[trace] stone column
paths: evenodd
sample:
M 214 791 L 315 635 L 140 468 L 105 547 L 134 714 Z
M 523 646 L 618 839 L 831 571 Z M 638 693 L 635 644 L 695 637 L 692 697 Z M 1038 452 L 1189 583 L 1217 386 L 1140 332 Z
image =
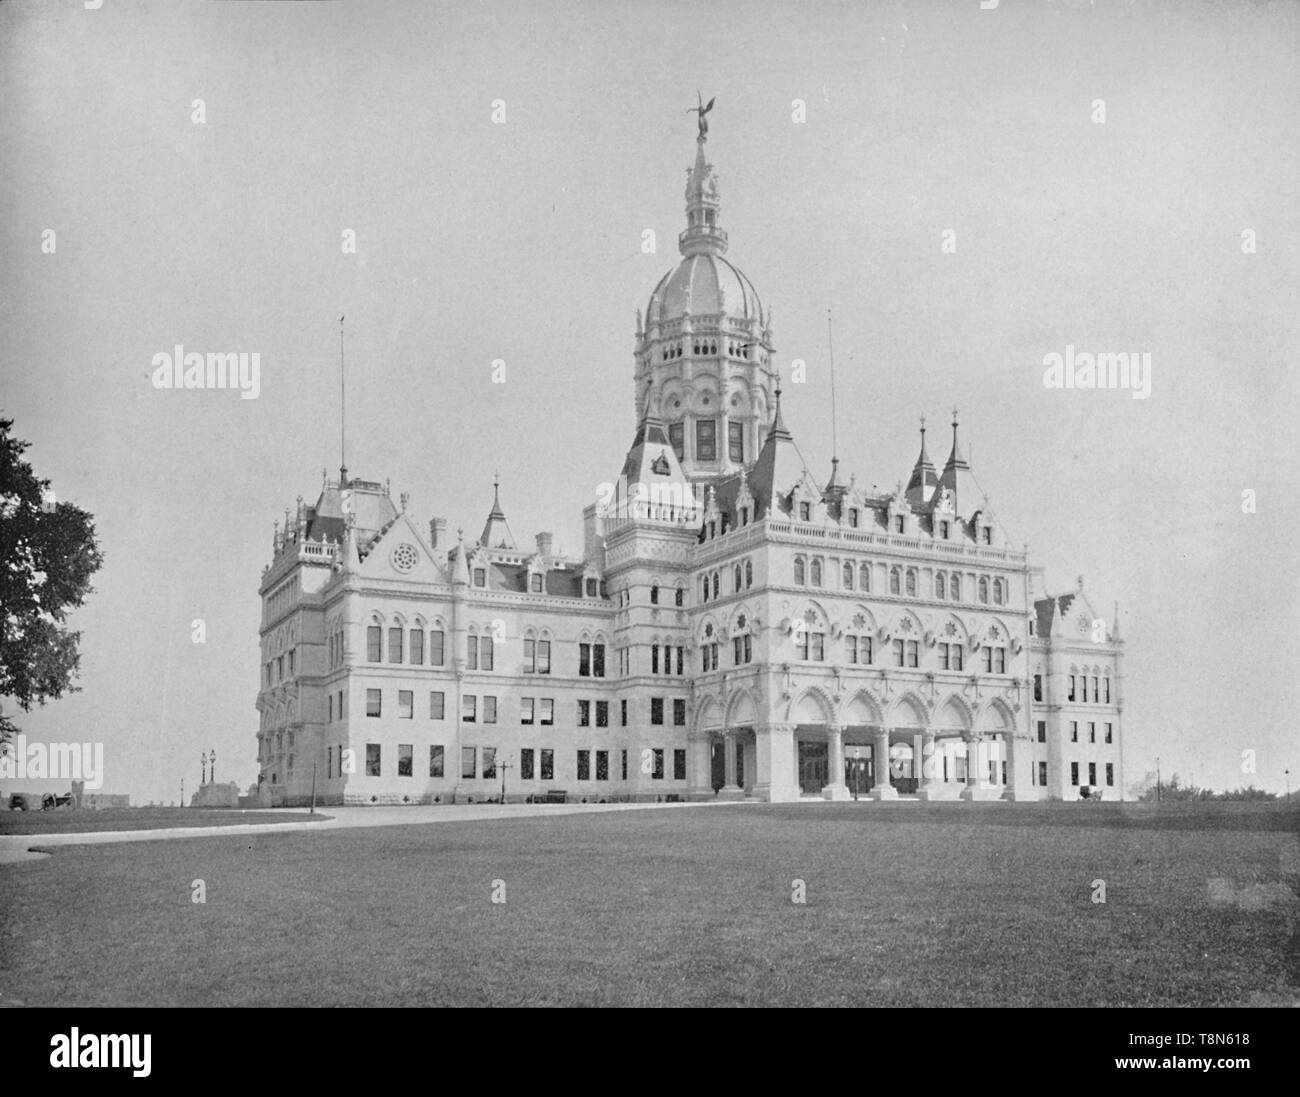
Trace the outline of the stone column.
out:
M 710 737 L 707 732 L 697 732 L 688 739 L 688 799 L 692 801 L 713 799 Z
M 874 759 L 875 783 L 871 792 L 871 798 L 878 800 L 896 800 L 899 794 L 890 782 L 890 763 L 889 759 L 890 731 L 888 727 L 877 728 L 874 749 Z
M 843 727 L 839 725 L 828 725 L 827 730 L 828 756 L 828 780 L 822 791 L 823 798 L 829 800 L 844 800 L 852 798 L 844 779 Z
M 978 791 L 985 787 L 981 770 L 982 761 L 979 749 L 981 738 L 978 733 L 967 733 L 964 737 L 967 749 L 966 768 L 966 785 L 960 794 L 961 799 L 972 800 L 979 798 Z
M 725 729 L 724 734 L 724 785 L 717 793 L 718 799 L 727 800 L 738 800 L 743 799 L 744 793 L 737 783 L 736 734 L 733 729 Z
M 1021 784 L 1016 762 L 1016 737 L 1014 733 L 1007 733 L 1003 740 L 1006 752 L 1007 773 L 1008 777 L 1007 784 L 1002 793 L 1002 798 L 1011 801 L 1035 801 L 1039 799 L 1037 789 L 1028 784 Z M 1032 751 L 1029 750 L 1030 766 L 1032 766 Z
M 933 729 L 927 727 L 922 729 L 921 766 L 921 783 L 918 790 L 918 798 L 922 800 L 939 799 L 942 786 L 940 766 L 941 762 L 938 756 L 936 738 Z
M 793 724 L 770 723 L 755 725 L 755 780 L 752 794 L 759 799 L 771 802 L 797 802 L 801 797 L 796 775 L 796 752 Z

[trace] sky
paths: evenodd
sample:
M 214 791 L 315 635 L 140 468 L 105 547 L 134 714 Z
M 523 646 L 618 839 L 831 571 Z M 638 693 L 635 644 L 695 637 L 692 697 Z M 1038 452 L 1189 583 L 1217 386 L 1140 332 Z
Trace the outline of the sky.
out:
M 1126 649 L 1125 768 L 1130 780 L 1156 767 L 1218 788 L 1300 782 L 1300 679 L 1290 658 L 1297 624 L 1297 290 L 1300 286 L 1300 6 L 1284 3 L 842 3 L 142 3 L 14 3 L 0 6 L 0 408 L 57 494 L 92 512 L 107 560 L 73 626 L 83 631 L 80 691 L 21 717 L 30 740 L 103 742 L 106 791 L 170 803 L 198 784 L 201 753 L 216 750 L 219 780 L 255 781 L 260 573 L 271 557 L 273 523 L 340 465 L 338 318 L 347 315 L 347 465 L 352 476 L 391 482 L 422 524 L 435 514 L 476 535 L 491 504 L 493 472 L 517 540 L 552 530 L 558 546 L 581 553 L 581 509 L 619 470 L 632 434 L 635 312 L 676 259 L 697 92 L 715 99 L 708 144 L 734 260 L 771 308 L 786 422 L 817 477 L 830 473 L 831 404 L 825 315 L 833 310 L 839 467 L 865 485 L 905 482 L 918 450 L 918 416 L 928 415 L 931 457 L 944 460 L 956 405 L 966 454 L 1012 542 L 1027 543 L 1052 592 L 1084 587 L 1101 614 L 1117 606 Z M 259 354 L 260 394 L 153 387 L 154 355 L 185 349 Z M 1151 393 L 1044 387 L 1044 360 L 1067 350 L 1150 354 Z M 806 383 L 788 382 L 794 360 L 807 362 Z

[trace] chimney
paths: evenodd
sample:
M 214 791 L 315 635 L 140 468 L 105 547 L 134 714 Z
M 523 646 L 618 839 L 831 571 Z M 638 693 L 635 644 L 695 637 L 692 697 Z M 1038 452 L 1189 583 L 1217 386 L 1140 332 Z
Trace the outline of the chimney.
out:
M 448 520 L 444 517 L 435 517 L 430 520 L 429 530 L 430 542 L 430 548 L 437 548 L 439 544 L 440 536 L 445 532 Z
M 547 560 L 552 556 L 553 534 L 549 532 L 544 532 L 536 534 L 536 541 L 538 554 Z

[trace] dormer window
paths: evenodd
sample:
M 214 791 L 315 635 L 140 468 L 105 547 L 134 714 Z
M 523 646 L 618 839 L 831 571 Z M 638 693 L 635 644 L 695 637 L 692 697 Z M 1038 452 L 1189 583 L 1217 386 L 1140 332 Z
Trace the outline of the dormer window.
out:
M 950 522 L 945 520 L 940 523 L 940 533 L 942 538 L 946 540 L 950 535 Z
M 897 515 L 895 518 L 895 532 L 902 535 L 905 531 L 905 515 Z
M 740 511 L 741 525 L 746 526 L 749 520 L 749 509 L 746 507 L 742 507 Z
M 482 568 L 475 568 L 473 571 L 473 584 L 475 587 L 482 588 L 486 586 L 486 569 Z
M 800 519 L 805 522 L 811 521 L 811 506 L 809 502 L 801 502 L 799 505 L 799 509 Z
M 992 530 L 990 526 L 985 526 L 983 529 L 983 543 L 990 546 L 992 542 Z
M 535 573 L 530 576 L 530 588 L 531 592 L 536 593 L 542 592 L 543 586 L 543 577 L 540 573 Z
M 594 598 L 598 596 L 598 580 L 594 578 L 587 578 L 585 581 L 585 588 L 586 596 Z
M 859 512 L 857 508 L 849 508 L 848 513 L 848 520 L 850 528 L 858 528 L 859 524 Z

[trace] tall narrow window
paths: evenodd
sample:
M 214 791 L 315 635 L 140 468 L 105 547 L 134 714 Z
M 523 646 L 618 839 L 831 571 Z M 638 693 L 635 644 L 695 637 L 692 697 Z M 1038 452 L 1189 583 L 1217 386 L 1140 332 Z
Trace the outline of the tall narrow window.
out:
M 551 666 L 551 645 L 550 641 L 538 641 L 537 646 L 537 673 L 542 674 L 549 674 Z
M 796 556 L 793 566 L 793 578 L 796 585 L 805 585 L 805 564 L 802 558 Z
M 413 719 L 413 691 L 407 690 L 398 690 L 398 716 L 402 719 Z
M 853 564 L 850 562 L 845 562 L 842 567 L 843 587 L 847 590 L 853 590 L 855 577 Z
M 744 463 L 743 423 L 739 422 L 728 422 L 729 456 L 731 462 L 738 463 Z
M 822 564 L 820 558 L 813 558 L 810 564 L 810 579 L 811 585 L 819 587 L 822 585 Z
M 871 571 L 869 563 L 862 563 L 859 568 L 859 588 L 864 592 L 871 592 Z
M 462 747 L 462 778 L 473 779 L 476 775 L 476 747 Z
M 441 691 L 432 691 L 430 694 L 430 719 L 443 720 L 445 717 L 445 693 Z
M 429 663 L 433 666 L 444 666 L 444 632 L 440 630 L 434 630 L 429 633 Z
M 523 643 L 524 658 L 523 661 L 523 673 L 534 673 L 536 669 L 536 641 L 532 639 L 525 639 Z
M 915 596 L 917 593 L 917 571 L 913 568 L 909 568 L 906 573 L 905 582 L 905 588 L 907 596 Z
M 381 717 L 382 692 L 378 689 L 366 689 L 366 713 L 367 717 Z
M 659 602 L 659 588 L 658 584 L 653 584 L 650 589 L 650 601 L 652 605 L 657 605 Z
M 579 643 L 579 657 L 578 672 L 579 676 L 587 677 L 591 675 L 591 645 L 588 643 Z
M 534 750 L 531 748 L 522 748 L 520 754 L 520 780 L 530 780 L 534 779 Z
M 367 627 L 367 662 L 380 662 L 382 658 L 381 647 L 382 633 L 381 626 L 373 625 Z
M 413 776 L 413 744 L 398 744 L 398 777 L 409 777 Z
M 441 778 L 444 776 L 445 754 L 445 747 L 441 745 L 432 745 L 430 748 L 430 758 L 429 777 Z
M 480 638 L 480 669 L 486 671 L 490 671 L 494 669 L 494 643 L 493 638 L 489 635 Z
M 540 780 L 552 780 L 554 777 L 554 765 L 553 763 L 554 753 L 552 749 L 541 749 L 540 754 Z
M 752 561 L 746 560 L 744 567 L 745 575 L 745 587 L 748 588 L 752 586 L 753 582 L 753 568 Z
M 472 670 L 478 670 L 478 638 L 472 634 L 467 637 L 467 669 Z
M 399 627 L 394 627 L 389 629 L 389 645 L 388 662 L 393 663 L 401 663 L 403 660 L 402 656 L 403 644 L 403 629 Z
M 554 703 L 553 699 L 543 697 L 540 701 L 540 706 L 539 723 L 543 726 L 552 726 L 554 723 Z
M 896 595 L 901 593 L 901 572 L 899 568 L 895 566 L 890 569 L 889 576 L 889 592 Z
M 381 777 L 381 748 L 379 744 L 374 744 L 368 743 L 366 746 L 366 776 Z
M 696 422 L 696 460 L 703 462 L 716 460 L 717 456 L 716 447 L 716 435 L 717 421 L 712 419 L 703 419 Z
M 940 572 L 935 575 L 935 597 L 939 599 L 946 598 L 946 579 L 944 573 Z
M 594 644 L 592 647 L 592 675 L 595 677 L 605 677 L 605 644 Z
M 462 721 L 468 723 L 476 722 L 477 714 L 477 696 L 467 695 L 462 698 Z
M 669 425 L 669 440 L 674 450 L 679 461 L 684 460 L 684 430 L 682 422 L 677 422 Z
M 424 660 L 424 634 L 423 629 L 410 629 L 408 653 L 410 663 L 414 665 L 422 665 Z

